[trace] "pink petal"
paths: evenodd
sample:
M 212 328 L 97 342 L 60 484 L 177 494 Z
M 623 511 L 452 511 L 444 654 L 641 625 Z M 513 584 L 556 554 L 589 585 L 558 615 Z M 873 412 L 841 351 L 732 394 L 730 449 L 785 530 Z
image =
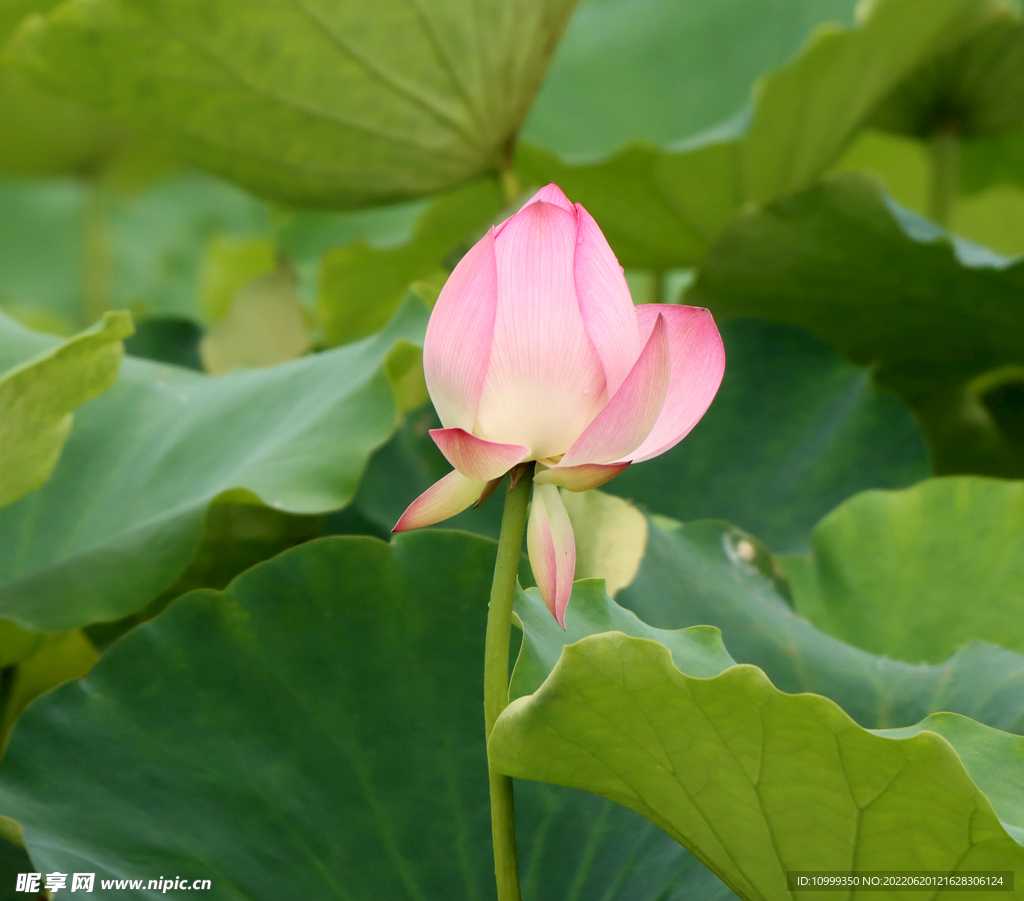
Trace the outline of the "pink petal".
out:
M 571 491 L 580 492 L 599 487 L 619 474 L 629 466 L 630 462 L 607 464 L 583 464 L 566 467 L 558 466 L 538 472 L 534 479 L 535 483 L 561 486 Z
M 522 445 L 493 443 L 477 437 L 459 428 L 429 430 L 435 443 L 450 463 L 462 474 L 472 479 L 488 481 L 503 475 L 513 466 L 523 460 L 529 452 L 529 448 Z
M 524 204 L 520 211 L 527 206 L 539 202 L 550 203 L 576 215 L 575 207 L 555 184 L 551 183 L 540 190 Z M 495 234 L 496 238 L 515 216 L 513 215 L 496 226 Z
M 616 393 L 566 453 L 560 464 L 568 467 L 583 463 L 605 463 L 619 460 L 629 454 L 643 442 L 658 419 L 666 399 L 672 367 L 668 334 L 665 322 L 656 322 L 637 361 Z
M 427 388 L 440 419 L 445 426 L 472 429 L 491 354 L 497 299 L 497 271 L 494 250 L 494 236 L 492 228 L 462 258 L 443 287 L 429 320 L 424 341 L 423 364 Z
M 574 206 L 556 184 L 550 183 L 530 198 L 524 206 L 539 202 L 545 202 L 558 206 L 567 211 L 574 212 Z
M 636 313 L 622 268 L 594 219 L 581 205 L 577 204 L 578 234 L 575 258 L 575 287 L 586 329 L 602 362 L 606 379 L 608 396 L 612 396 L 618 389 L 636 361 L 641 348 Z
M 671 350 L 672 368 L 668 393 L 660 416 L 645 441 L 628 456 L 635 462 L 652 458 L 668 450 L 684 438 L 708 409 L 721 383 L 725 366 L 724 346 L 711 314 L 707 309 L 677 305 L 642 305 L 637 307 L 641 336 L 646 335 L 660 315 L 666 323 Z
M 573 264 L 577 232 L 575 214 L 560 207 L 540 200 L 525 207 L 511 219 L 494 241 L 497 261 L 498 301 L 491 357 L 472 432 L 492 442 L 527 445 L 536 459 L 563 454 L 606 402 L 605 379 L 600 359 L 586 331 L 575 291 Z
M 571 594 L 576 562 L 575 543 L 571 523 L 555 485 L 535 485 L 527 532 L 527 545 L 532 569 L 542 596 L 558 623 L 565 629 L 564 616 Z
M 453 471 L 438 481 L 419 496 L 406 510 L 392 531 L 397 532 L 423 527 L 445 520 L 461 512 L 476 502 L 486 486 L 486 482 L 468 478 L 457 471 Z

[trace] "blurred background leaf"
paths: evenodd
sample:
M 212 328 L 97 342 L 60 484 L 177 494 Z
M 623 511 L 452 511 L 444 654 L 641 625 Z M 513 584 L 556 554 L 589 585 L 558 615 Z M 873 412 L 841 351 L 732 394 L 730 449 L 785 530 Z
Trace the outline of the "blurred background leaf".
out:
M 297 358 L 309 350 L 311 343 L 302 303 L 296 292 L 294 273 L 284 260 L 272 263 L 273 268 L 248 279 L 235 293 L 223 318 L 210 328 L 200 344 L 200 352 L 204 370 L 213 375 L 221 375 L 236 369 L 269 367 Z
M 7 66 L 0 65 L 0 172 L 27 175 L 62 175 L 69 172 L 84 174 L 99 170 L 127 145 L 136 143 L 130 133 L 101 114 L 76 102 L 41 89 L 23 74 Z M 58 5 L 61 0 L 7 0 L 0 7 L 0 48 L 4 45 L 24 18 L 33 14 L 45 14 Z
M 977 396 L 971 405 L 971 385 L 990 390 L 1021 382 L 1015 366 L 1024 361 L 1024 307 L 1021 303 L 1021 265 L 970 243 L 950 238 L 930 223 L 897 208 L 870 182 L 845 174 L 738 217 L 711 250 L 687 299 L 720 313 L 757 314 L 814 331 L 853 362 L 874 367 L 878 382 L 901 395 L 915 409 L 928 435 L 937 473 L 972 472 L 1015 477 L 1024 472 L 1024 460 L 1002 425 Z M 995 382 L 972 381 L 995 375 Z M 1003 418 L 1016 419 L 1009 410 Z
M 763 73 L 775 69 L 792 57 L 815 27 L 825 22 L 852 24 L 855 0 L 776 0 L 769 4 L 748 0 L 680 4 L 667 0 L 590 0 L 579 5 L 523 129 L 523 139 L 569 159 L 607 155 L 626 141 L 644 140 L 656 145 L 669 145 L 715 127 L 748 105 L 753 86 Z
M 887 97 L 869 119 L 873 130 L 863 135 L 845 155 L 840 167 L 865 170 L 882 178 L 887 188 L 901 204 L 951 228 L 954 232 L 1003 253 L 1024 252 L 1024 153 L 1024 93 L 1024 25 L 1007 10 L 1005 15 L 959 45 L 924 63 Z
M 90 264 L 106 274 L 101 304 L 131 309 L 137 318 L 167 317 L 207 323 L 224 316 L 236 293 L 252 276 L 271 269 L 276 253 L 285 255 L 296 272 L 298 290 L 307 306 L 313 305 L 321 256 L 330 248 L 360 239 L 375 249 L 407 243 L 426 204 L 419 202 L 350 213 L 321 213 L 270 207 L 224 181 L 196 172 L 163 170 L 136 178 L 114 170 L 102 184 L 68 178 L 45 180 L 6 179 L 0 181 L 0 305 L 27 324 L 58 332 L 71 332 L 86 322 L 86 231 L 91 227 L 103 231 L 99 260 Z M 268 262 L 246 268 L 246 254 L 255 252 Z
M 812 551 L 804 557 L 785 559 L 796 610 L 823 630 L 874 653 L 912 662 L 939 662 L 967 641 L 981 639 L 1024 654 L 1024 483 L 973 477 L 933 479 L 901 492 L 866 492 L 842 504 L 814 529 Z
M 292 513 L 315 514 L 345 506 L 354 495 L 368 456 L 388 439 L 397 424 L 398 410 L 387 367 L 389 352 L 400 338 L 421 340 L 427 310 L 410 302 L 387 330 L 362 343 L 268 369 L 242 372 L 216 379 L 178 368 L 129 358 L 116 386 L 82 414 L 52 480 L 41 490 L 0 511 L 0 601 L 2 615 L 28 629 L 60 629 L 119 619 L 140 609 L 175 582 L 197 551 L 207 509 L 216 498 L 263 504 Z M 28 354 L 47 339 L 38 336 L 11 341 L 7 352 Z
M 30 355 L 21 363 L 15 347 L 34 344 L 34 337 L 0 313 L 0 508 L 45 485 L 57 464 L 73 423 L 72 410 L 114 386 L 124 352 L 122 340 L 132 333 L 131 317 L 124 313 L 110 313 L 92 328 L 65 342 Z
M 838 157 L 879 102 L 927 60 L 969 38 L 1006 11 L 996 0 L 880 0 L 865 6 L 855 28 L 821 27 L 796 59 L 764 77 L 755 90 L 752 108 L 668 150 L 641 145 L 625 148 L 601 161 L 575 164 L 562 161 L 549 152 L 524 147 L 519 164 L 526 181 L 555 181 L 592 212 L 624 264 L 661 269 L 692 266 L 736 211 L 747 201 L 762 202 L 812 184 Z
M 459 0 L 414 7 L 390 0 L 378 4 L 271 1 L 240 16 L 231 0 L 143 3 L 132 0 L 104 0 L 84 5 L 66 5 L 24 22 L 7 52 L 19 68 L 43 84 L 112 114 L 188 159 L 274 199 L 320 206 L 351 206 L 435 193 L 502 166 L 575 2 L 562 0 L 516 6 L 493 0 L 471 7 Z
M 329 251 L 324 258 L 319 279 L 317 308 L 323 325 L 324 340 L 331 345 L 344 343 L 364 337 L 380 329 L 394 313 L 411 283 L 433 278 L 441 285 L 451 267 L 441 268 L 444 261 L 464 243 L 477 238 L 504 207 L 500 185 L 489 177 L 435 198 L 418 221 L 410 241 L 397 246 L 380 248 L 359 240 Z

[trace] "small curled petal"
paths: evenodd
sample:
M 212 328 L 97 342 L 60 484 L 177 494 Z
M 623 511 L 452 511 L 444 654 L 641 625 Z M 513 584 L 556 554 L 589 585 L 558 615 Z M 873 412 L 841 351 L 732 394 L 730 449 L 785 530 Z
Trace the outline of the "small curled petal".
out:
M 452 517 L 466 509 L 477 501 L 486 487 L 488 482 L 470 479 L 457 471 L 453 471 L 438 481 L 419 496 L 405 511 L 392 531 L 397 532 L 428 526 Z
M 599 487 L 621 473 L 630 465 L 629 461 L 612 464 L 584 464 L 566 467 L 558 466 L 538 472 L 534 481 L 538 484 L 556 485 L 574 492 L 580 492 Z
M 535 484 L 527 531 L 527 544 L 531 566 L 543 599 L 558 623 L 565 629 L 564 618 L 571 594 L 576 562 L 575 542 L 571 524 L 557 487 L 553 485 Z

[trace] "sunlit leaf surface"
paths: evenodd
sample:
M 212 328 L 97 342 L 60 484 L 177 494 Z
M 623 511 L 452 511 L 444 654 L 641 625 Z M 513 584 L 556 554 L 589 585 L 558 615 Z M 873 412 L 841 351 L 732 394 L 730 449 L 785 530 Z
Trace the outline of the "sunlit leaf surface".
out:
M 64 628 L 120 618 L 141 608 L 174 582 L 197 550 L 206 509 L 218 496 L 253 501 L 295 513 L 318 513 L 341 507 L 351 501 L 368 456 L 388 439 L 396 423 L 397 409 L 385 362 L 398 339 L 422 335 L 424 309 L 409 305 L 388 330 L 364 342 L 269 369 L 244 371 L 216 379 L 171 366 L 129 359 L 116 386 L 80 416 L 58 469 L 45 488 L 0 513 L 0 615 L 31 629 Z M 10 349 L 32 352 L 25 341 Z

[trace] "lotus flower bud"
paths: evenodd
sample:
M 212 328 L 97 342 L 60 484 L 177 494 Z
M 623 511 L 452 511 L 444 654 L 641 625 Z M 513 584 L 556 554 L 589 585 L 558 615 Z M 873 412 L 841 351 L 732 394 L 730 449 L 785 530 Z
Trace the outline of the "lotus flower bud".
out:
M 475 503 L 491 482 L 521 462 L 536 461 L 533 500 L 526 534 L 531 566 L 546 604 L 562 626 L 576 568 L 573 531 L 557 488 L 580 492 L 603 484 L 632 464 L 660 455 L 682 440 L 707 410 L 721 382 L 726 358 L 721 338 L 709 310 L 681 305 L 633 305 L 621 267 L 593 218 L 552 184 L 538 192 L 519 212 L 491 230 L 463 257 L 443 288 L 426 330 L 423 361 L 427 387 L 443 427 L 430 434 L 454 470 L 417 498 L 399 520 L 394 531 L 423 527 L 451 517 Z

